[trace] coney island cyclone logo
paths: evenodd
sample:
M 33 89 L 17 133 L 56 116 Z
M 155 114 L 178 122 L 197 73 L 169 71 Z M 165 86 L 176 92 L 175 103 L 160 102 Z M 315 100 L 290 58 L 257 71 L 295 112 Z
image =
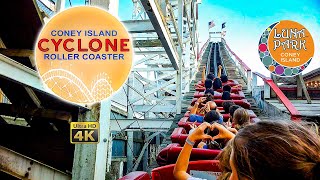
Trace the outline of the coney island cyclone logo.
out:
M 263 33 L 261 37 L 259 42 L 259 46 L 258 50 L 260 58 L 265 67 L 272 73 L 279 76 L 294 76 L 300 73 L 308 66 L 312 59 L 314 54 L 314 42 L 312 37 L 309 31 L 302 25 L 296 22 L 288 20 L 284 20 L 275 23 L 268 27 Z
M 100 101 L 109 97 L 124 84 L 131 70 L 133 53 L 131 40 L 128 33 L 119 20 L 104 10 L 96 7 L 82 6 L 65 10 L 54 16 L 44 27 L 39 35 L 35 48 L 36 62 L 37 68 L 43 82 L 54 94 L 63 99 L 74 103 L 83 104 L 91 104 Z

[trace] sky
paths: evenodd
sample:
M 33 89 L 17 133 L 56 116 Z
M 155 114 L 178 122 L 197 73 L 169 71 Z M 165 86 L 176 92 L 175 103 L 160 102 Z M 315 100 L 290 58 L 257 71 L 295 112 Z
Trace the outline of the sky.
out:
M 232 50 L 254 71 L 258 71 L 268 76 L 269 72 L 264 66 L 260 60 L 258 53 L 258 43 L 261 35 L 268 26 L 280 20 L 293 20 L 305 26 L 310 32 L 315 43 L 315 52 L 313 60 L 303 73 L 308 72 L 316 68 L 320 67 L 320 55 L 319 51 L 320 47 L 320 0 L 283 0 L 279 1 L 274 0 L 264 1 L 236 0 L 238 1 L 230 0 L 219 1 L 217 0 L 202 0 L 202 2 L 199 6 L 200 27 L 207 27 L 209 21 L 213 20 L 215 22 L 216 26 L 209 31 L 220 31 L 222 22 L 226 22 L 226 41 Z M 205 42 L 208 36 L 208 28 L 201 28 L 199 33 L 200 35 L 200 41 Z
M 320 0 L 275 0 L 263 1 L 241 0 L 203 0 L 199 6 L 199 40 L 202 45 L 208 38 L 208 22 L 212 20 L 215 22 L 216 26 L 209 31 L 221 31 L 221 24 L 226 21 L 226 30 L 227 32 L 225 38 L 227 43 L 230 47 L 253 71 L 257 71 L 268 76 L 270 73 L 264 66 L 260 60 L 258 52 L 258 44 L 260 37 L 266 28 L 277 21 L 284 20 L 292 20 L 298 22 L 307 28 L 310 32 L 313 38 L 315 45 L 315 52 L 313 60 L 303 73 L 306 73 L 320 66 Z M 119 12 L 118 16 L 120 20 L 127 20 L 131 19 L 133 7 L 132 0 L 119 0 Z M 72 6 L 84 4 L 84 0 L 71 0 Z M 68 0 L 66 2 L 66 8 L 70 5 Z

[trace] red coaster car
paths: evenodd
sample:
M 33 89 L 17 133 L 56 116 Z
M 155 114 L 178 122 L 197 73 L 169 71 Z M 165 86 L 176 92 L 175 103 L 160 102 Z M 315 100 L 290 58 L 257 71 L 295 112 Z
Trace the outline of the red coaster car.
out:
M 240 106 L 246 109 L 250 109 L 251 105 L 250 104 L 247 100 L 248 99 L 234 100 L 227 100 L 215 99 L 214 102 L 215 102 L 217 106 L 222 106 L 222 103 L 225 101 L 233 101 L 235 104 Z M 192 102 L 191 103 L 192 107 L 193 106 L 195 102 L 196 102 L 198 98 L 193 98 Z
M 157 164 L 161 166 L 175 163 L 182 149 L 182 146 L 179 145 L 181 144 L 175 143 L 171 144 L 170 144 L 165 148 L 160 151 L 157 157 Z M 203 149 L 197 148 L 193 148 L 190 157 L 190 161 L 201 160 L 213 160 L 221 151 L 222 150 Z
M 233 86 L 231 89 L 231 93 L 239 93 L 237 92 L 242 91 L 242 88 L 238 87 L 234 88 Z M 196 87 L 195 90 L 200 92 L 204 92 L 205 90 L 205 88 L 200 88 Z M 223 89 L 221 88 L 222 89 L 217 89 L 216 91 L 221 93 L 222 91 L 223 93 Z
M 183 146 L 188 136 L 188 132 L 183 128 L 182 127 L 178 128 L 175 128 L 170 137 L 172 142 L 173 143 L 177 143 L 181 145 L 179 146 Z
M 251 110 L 247 110 L 248 114 L 249 114 L 250 118 L 256 118 L 257 117 L 253 111 Z M 230 114 L 223 114 L 223 113 L 222 111 L 222 115 L 224 119 L 225 120 L 226 120 L 230 118 Z M 184 117 L 189 117 L 190 115 L 190 111 L 187 111 L 184 115 Z M 223 109 L 222 107 L 222 110 L 219 106 L 218 108 L 221 112 Z M 198 114 L 196 115 L 203 116 L 203 114 L 202 114 Z
M 190 125 L 194 123 L 195 122 L 191 122 L 187 121 L 189 120 L 189 117 L 183 117 L 183 119 L 182 117 L 178 123 L 178 126 L 181 127 L 182 127 L 188 132 L 190 129 Z M 260 119 L 256 117 L 251 117 L 250 119 L 251 123 L 254 123 L 260 121 Z M 201 123 L 196 122 L 195 125 L 199 126 Z
M 232 100 L 240 100 L 245 98 L 245 96 L 243 92 L 242 91 L 238 91 L 238 93 L 232 93 L 230 96 Z M 194 94 L 194 98 L 199 98 L 204 96 L 204 92 L 196 91 Z M 222 94 L 215 94 L 214 97 L 214 99 L 220 99 L 222 98 Z
M 234 86 L 239 85 L 238 81 L 234 80 L 228 80 L 226 83 L 222 83 L 223 86 L 226 85 Z M 204 82 L 200 81 L 198 81 L 197 84 L 203 86 L 204 86 Z
M 150 180 L 150 177 L 148 173 L 147 172 L 139 171 L 134 171 L 136 172 L 132 172 L 123 177 L 117 180 Z
M 210 179 L 214 180 L 217 179 L 217 176 L 221 175 L 221 171 L 219 167 L 219 161 L 217 160 L 202 160 L 198 161 L 191 161 L 188 166 L 187 173 L 191 174 L 194 177 L 205 179 Z M 173 175 L 173 171 L 175 164 L 171 164 L 153 169 L 151 173 L 152 179 L 153 180 L 170 180 L 175 179 Z

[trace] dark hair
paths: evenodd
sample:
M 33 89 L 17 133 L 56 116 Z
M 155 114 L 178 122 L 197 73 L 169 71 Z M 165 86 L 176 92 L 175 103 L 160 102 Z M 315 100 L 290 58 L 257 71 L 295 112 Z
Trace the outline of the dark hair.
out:
M 214 96 L 210 93 L 208 93 L 203 96 L 206 97 L 206 100 L 202 103 L 205 104 L 208 102 L 213 100 L 214 98 Z
M 250 117 L 246 109 L 242 108 L 239 108 L 234 112 L 233 117 L 233 121 L 236 129 L 238 130 L 242 128 L 250 123 Z
M 231 120 L 232 120 L 234 113 L 238 108 L 241 108 L 241 106 L 237 105 L 232 105 L 229 109 L 230 116 Z
M 212 80 L 213 81 L 215 77 L 214 74 L 210 73 L 205 77 L 208 79 Z
M 225 101 L 222 103 L 223 109 L 224 107 L 224 111 L 227 115 L 229 112 L 229 108 L 233 105 L 234 105 L 236 104 L 232 101 Z
M 228 77 L 225 75 L 221 75 L 221 78 L 220 76 L 222 83 L 226 83 L 228 81 Z
M 204 94 L 209 94 L 214 95 L 214 90 L 210 88 L 209 88 L 205 90 Z
M 220 118 L 219 113 L 218 114 L 215 110 L 211 110 L 211 111 L 205 114 L 204 118 L 204 122 L 212 123 L 214 122 L 218 122 Z
M 315 180 L 320 178 L 320 137 L 313 131 L 303 126 L 303 124 L 291 121 L 279 121 L 261 121 L 247 126 L 239 131 L 233 140 L 232 139 L 230 145 L 232 148 L 232 160 L 240 180 L 244 178 L 251 179 L 267 180 L 272 179 L 277 180 L 281 179 L 300 180 Z
M 225 90 L 222 94 L 222 98 L 220 99 L 225 100 L 231 100 L 231 97 L 230 92 L 226 91 Z
M 212 88 L 213 83 L 212 80 L 208 79 L 206 79 L 204 83 L 205 88 Z
M 223 91 L 227 91 L 231 93 L 231 89 L 232 89 L 230 85 L 224 85 L 223 87 Z
M 213 89 L 215 90 L 223 88 L 222 87 L 222 83 L 220 79 L 221 78 L 215 78 L 213 82 Z

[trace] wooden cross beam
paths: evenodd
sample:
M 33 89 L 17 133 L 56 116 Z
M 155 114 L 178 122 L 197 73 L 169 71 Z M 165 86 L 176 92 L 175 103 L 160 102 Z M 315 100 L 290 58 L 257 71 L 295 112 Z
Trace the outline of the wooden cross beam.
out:
M 49 109 L 39 108 L 25 107 L 21 107 L 10 104 L 2 103 L 0 103 L 0 115 L 3 115 L 15 117 L 17 116 L 22 117 L 28 117 L 32 116 L 34 117 L 45 118 L 61 120 L 69 121 L 73 118 L 72 117 L 71 113 L 65 111 L 61 111 Z
M 0 48 L 0 53 L 6 56 L 13 57 L 29 57 L 34 55 L 34 54 L 33 50 L 25 49 L 10 49 Z

